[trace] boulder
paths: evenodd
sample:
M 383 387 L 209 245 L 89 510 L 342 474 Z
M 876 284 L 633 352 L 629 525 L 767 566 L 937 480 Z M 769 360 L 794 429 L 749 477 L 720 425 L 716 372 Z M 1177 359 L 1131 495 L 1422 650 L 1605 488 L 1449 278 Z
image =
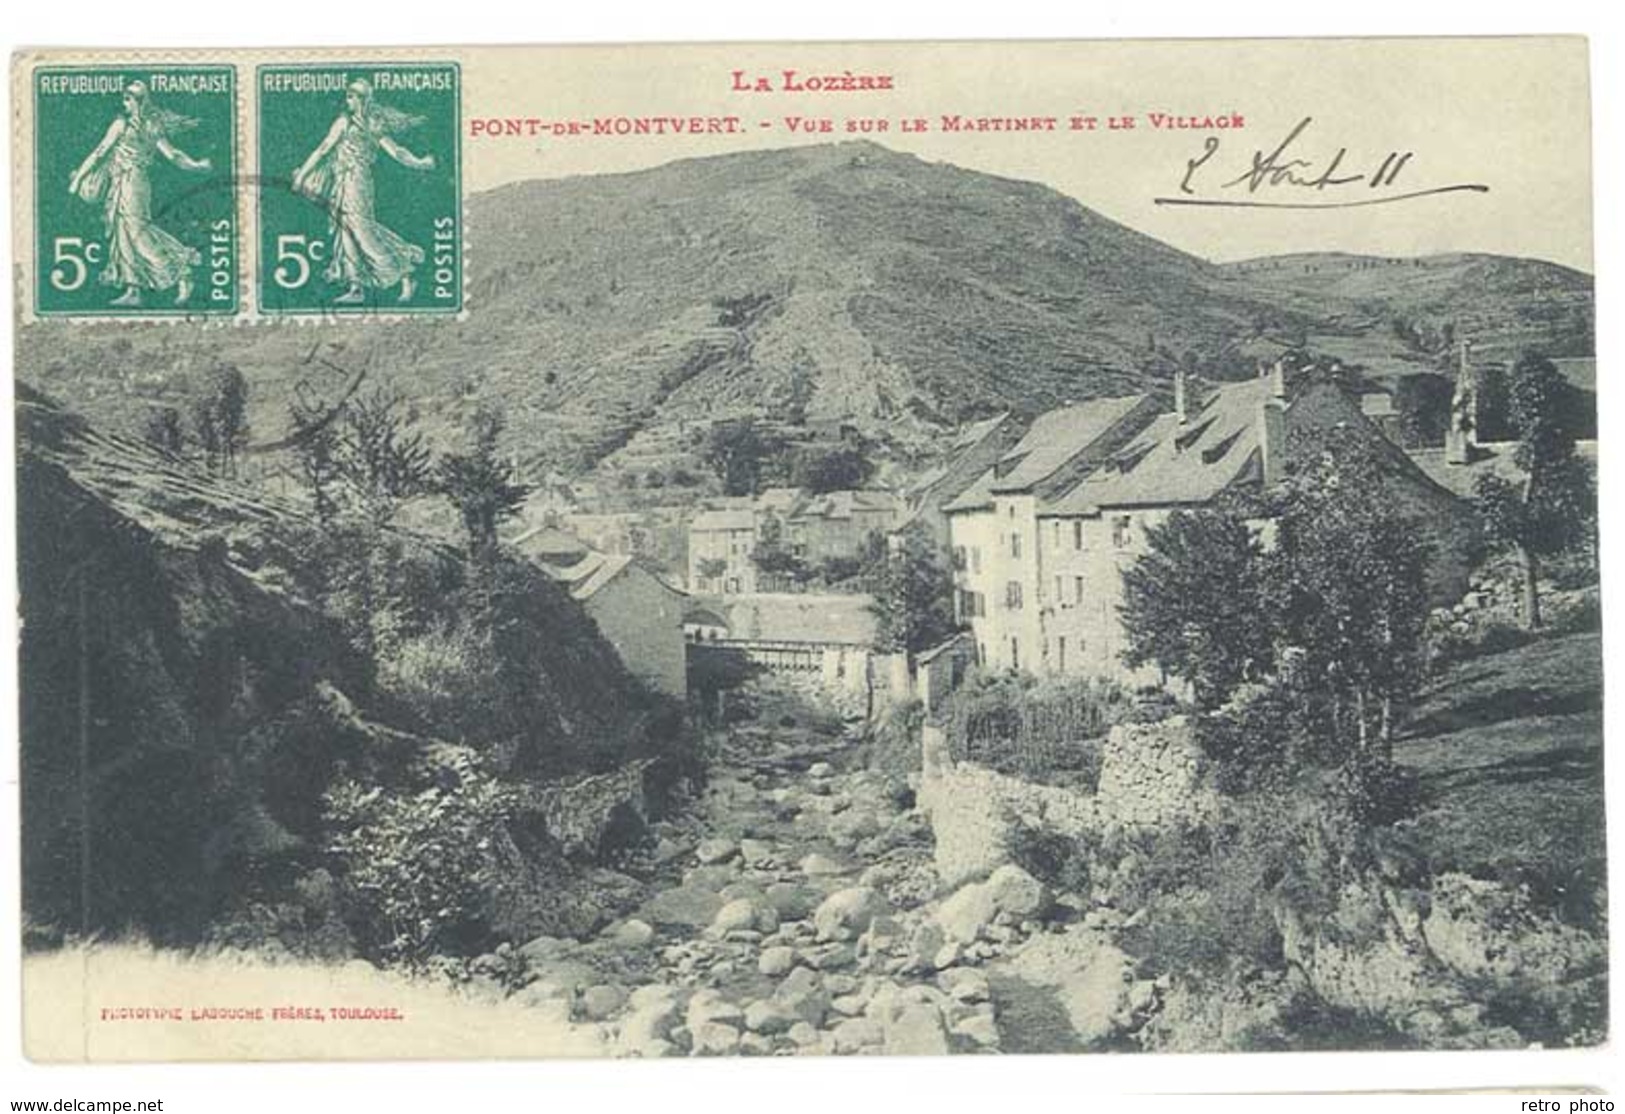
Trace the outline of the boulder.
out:
M 814 913 L 813 919 L 819 940 L 852 940 L 868 929 L 876 917 L 885 916 L 891 912 L 890 905 L 878 891 L 865 887 L 854 887 L 831 894 Z
M 605 939 L 619 947 L 633 949 L 647 947 L 654 941 L 656 935 L 655 930 L 648 922 L 638 919 L 630 919 L 610 926 L 602 935 Z
M 590 1020 L 599 1021 L 605 1020 L 616 1013 L 626 1004 L 627 996 L 623 988 L 609 984 L 599 984 L 587 988 L 582 997 L 583 1014 Z
M 944 1055 L 951 1051 L 940 1011 L 934 1006 L 921 1003 L 912 1003 L 902 1007 L 884 1027 L 884 1049 L 888 1055 L 916 1055 L 925 1056 Z
M 935 920 L 949 938 L 968 945 L 978 941 L 990 927 L 998 911 L 993 889 L 984 883 L 969 883 L 943 901 L 936 912 Z
M 768 886 L 764 892 L 764 898 L 779 914 L 781 921 L 801 920 L 811 915 L 821 899 L 821 895 L 813 889 L 787 882 L 779 882 Z
M 811 765 L 807 771 L 808 776 L 815 779 L 826 779 L 832 776 L 835 772 L 833 767 L 828 761 L 820 761 Z
M 759 933 L 776 931 L 779 923 L 776 910 L 763 899 L 738 898 L 724 905 L 717 913 L 709 929 L 709 934 L 715 937 L 733 936 L 744 933 Z
M 1049 911 L 1053 900 L 1047 888 L 1027 871 L 1013 864 L 1006 864 L 994 870 L 985 883 L 989 890 L 996 910 L 1017 920 L 1042 916 Z
M 880 1024 L 867 1018 L 855 1017 L 844 1020 L 835 1026 L 832 1034 L 834 1051 L 839 1054 L 850 1054 L 879 1049 L 886 1041 L 886 1032 Z
M 742 839 L 739 845 L 740 854 L 743 861 L 750 866 L 759 866 L 772 861 L 775 849 L 771 842 L 757 839 Z
M 804 967 L 798 967 L 783 979 L 773 994 L 774 1001 L 785 1007 L 798 1018 L 816 1026 L 821 1025 L 829 1006 L 829 996 L 816 972 Z
M 741 1035 L 740 1030 L 730 1024 L 707 1021 L 699 1025 L 690 1027 L 692 1054 L 697 1056 L 714 1055 L 728 1055 L 737 1053 L 740 1049 Z
M 758 960 L 758 970 L 765 976 L 778 978 L 788 974 L 795 965 L 796 956 L 794 949 L 787 946 L 778 946 L 764 949 Z
M 795 1024 L 803 1020 L 784 1003 L 766 1000 L 758 1000 L 750 1003 L 744 1010 L 744 1024 L 746 1029 L 753 1033 L 772 1035 L 786 1032 Z

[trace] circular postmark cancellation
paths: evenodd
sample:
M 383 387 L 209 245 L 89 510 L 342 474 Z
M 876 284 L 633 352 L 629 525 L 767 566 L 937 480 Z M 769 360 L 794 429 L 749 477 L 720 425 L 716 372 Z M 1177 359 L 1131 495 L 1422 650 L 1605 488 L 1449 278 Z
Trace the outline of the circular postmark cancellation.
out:
M 460 68 L 453 62 L 262 64 L 255 71 L 258 236 L 255 275 L 257 311 L 264 316 L 457 314 L 463 303 L 463 233 L 460 136 Z
M 237 69 L 230 65 L 142 65 L 43 67 L 33 73 L 34 245 L 33 308 L 40 317 L 71 316 L 154 318 L 235 316 L 240 308 L 240 240 L 234 183 L 238 177 Z

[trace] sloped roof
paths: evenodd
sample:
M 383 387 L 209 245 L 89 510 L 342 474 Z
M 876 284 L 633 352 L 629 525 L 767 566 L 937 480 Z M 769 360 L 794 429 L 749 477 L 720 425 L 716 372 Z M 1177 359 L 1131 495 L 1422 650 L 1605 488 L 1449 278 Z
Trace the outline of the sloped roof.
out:
M 525 555 L 534 559 L 550 562 L 572 563 L 591 550 L 590 546 L 579 537 L 555 526 L 541 525 L 528 529 L 511 540 L 511 545 Z
M 1476 498 L 1476 486 L 1479 475 L 1496 474 L 1514 485 L 1526 478 L 1513 459 L 1516 442 L 1496 442 L 1476 445 L 1471 461 L 1461 464 L 1447 463 L 1444 447 L 1407 450 L 1406 455 L 1435 483 L 1464 499 Z M 1593 440 L 1576 442 L 1576 455 L 1595 466 L 1597 455 L 1597 442 Z
M 989 418 L 963 426 L 956 432 L 950 445 L 950 451 L 958 451 L 975 446 L 996 430 L 1011 417 L 1010 412 L 1006 411 Z
M 755 509 L 763 511 L 769 511 L 780 514 L 788 514 L 794 511 L 806 497 L 806 493 L 799 487 L 781 487 L 765 488 L 758 496 L 755 502 Z
M 798 512 L 791 516 L 793 521 L 814 518 L 837 519 L 848 519 L 861 512 L 874 513 L 896 513 L 901 507 L 901 501 L 890 491 L 870 489 L 866 490 L 843 490 L 830 492 L 812 497 Z
M 725 597 L 708 605 L 725 614 L 730 641 L 797 642 L 830 645 L 868 646 L 873 644 L 878 627 L 871 596 L 854 594 L 760 593 Z
M 1093 400 L 1047 412 L 1036 419 L 1026 434 L 1001 460 L 989 485 L 992 493 L 1021 493 L 1047 478 L 1109 431 L 1146 399 L 1146 394 Z
M 1201 503 L 1209 500 L 1253 467 L 1259 447 L 1259 414 L 1261 404 L 1272 396 L 1272 383 L 1267 376 L 1217 387 L 1182 426 L 1175 413 L 1162 414 L 1072 490 L 1042 506 L 1040 515 L 1073 515 L 1097 513 L 1102 507 Z
M 755 511 L 748 509 L 704 510 L 691 520 L 689 529 L 695 531 L 722 531 L 755 530 Z
M 992 506 L 992 485 L 995 479 L 994 469 L 989 469 L 943 506 L 944 512 L 949 513 L 984 509 Z

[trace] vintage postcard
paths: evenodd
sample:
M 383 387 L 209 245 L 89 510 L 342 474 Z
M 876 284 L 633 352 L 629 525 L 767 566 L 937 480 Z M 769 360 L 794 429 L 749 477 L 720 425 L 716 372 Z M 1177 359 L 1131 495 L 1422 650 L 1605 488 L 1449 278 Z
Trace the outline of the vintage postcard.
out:
M 36 1061 L 908 1055 L 1591 1048 L 1609 1039 L 1588 49 L 1581 38 L 22 51 L 12 61 L 25 1048 Z

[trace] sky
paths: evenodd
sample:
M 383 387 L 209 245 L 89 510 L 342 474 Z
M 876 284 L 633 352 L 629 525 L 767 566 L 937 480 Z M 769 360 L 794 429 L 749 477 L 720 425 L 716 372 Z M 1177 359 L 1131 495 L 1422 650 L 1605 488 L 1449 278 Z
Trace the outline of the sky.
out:
M 1215 262 L 1307 250 L 1406 256 L 1472 250 L 1538 258 L 1592 270 L 1591 153 L 1586 42 L 1576 36 L 1534 39 L 1386 39 L 1028 43 L 729 45 L 488 49 L 462 52 L 469 120 L 569 120 L 661 116 L 738 117 L 740 134 L 511 137 L 465 134 L 467 186 L 475 191 L 516 180 L 641 169 L 680 158 L 864 137 L 934 160 L 1053 186 L 1103 215 Z M 1411 154 L 1391 186 L 1376 191 L 1363 181 L 1322 191 L 1280 186 L 1218 188 L 1252 168 L 1255 151 L 1267 157 L 1305 119 L 1310 120 L 1284 156 L 1305 158 L 1317 176 L 1341 147 L 1347 151 L 1334 174 L 1374 173 L 1387 155 Z M 1256 201 L 1351 200 L 1460 184 L 1489 187 L 1356 208 L 1305 211 L 1157 205 L 1157 197 L 1179 196 L 1188 161 L 1204 155 L 1210 135 L 1219 142 L 1189 183 L 1198 196 Z M 944 117 L 1052 117 L 1057 131 L 946 132 Z M 798 85 L 815 75 L 890 75 L 890 90 L 786 91 L 786 70 Z M 1154 128 L 1150 115 L 1240 118 L 1243 127 L 1221 130 Z M 789 117 L 829 119 L 834 132 L 790 132 Z M 887 121 L 886 132 L 848 132 L 863 119 Z M 759 75 L 768 79 L 772 92 L 737 92 Z M 930 130 L 903 135 L 903 119 L 924 119 Z M 1074 116 L 1095 117 L 1095 130 L 1072 130 Z M 1134 117 L 1134 129 L 1109 128 L 1111 117 Z

